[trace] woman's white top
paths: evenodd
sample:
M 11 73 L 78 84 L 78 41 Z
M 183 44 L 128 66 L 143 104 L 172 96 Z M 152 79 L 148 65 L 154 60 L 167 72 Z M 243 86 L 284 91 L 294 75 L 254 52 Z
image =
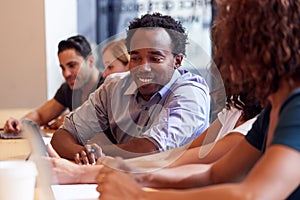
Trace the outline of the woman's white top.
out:
M 246 135 L 251 128 L 252 128 L 252 124 L 253 124 L 257 117 L 257 116 L 253 118 L 248 120 L 242 124 L 235 128 L 234 128 L 236 124 L 242 113 L 242 111 L 232 107 L 231 109 L 227 109 L 225 108 L 220 112 L 218 114 L 218 118 L 222 125 L 222 127 L 219 132 L 218 137 L 219 138 L 221 138 L 233 132 L 236 132 Z

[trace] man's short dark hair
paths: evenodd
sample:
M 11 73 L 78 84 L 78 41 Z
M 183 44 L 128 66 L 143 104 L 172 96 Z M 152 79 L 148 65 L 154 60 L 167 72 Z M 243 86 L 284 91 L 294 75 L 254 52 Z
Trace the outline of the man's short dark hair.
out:
M 170 16 L 166 15 L 163 15 L 159 13 L 154 13 L 152 14 L 146 14 L 144 15 L 140 18 L 136 18 L 132 21 L 128 27 L 127 33 L 126 44 L 128 50 L 130 51 L 130 43 L 133 35 L 138 28 L 164 28 L 170 36 L 172 41 L 173 49 L 172 48 L 172 53 L 176 55 L 181 53 L 181 54 L 185 55 L 186 49 L 187 39 L 187 35 L 184 28 L 181 23 Z
M 62 52 L 63 51 L 70 49 L 73 49 L 78 53 L 84 58 L 86 59 L 91 53 L 91 47 L 89 43 L 85 37 L 81 35 L 79 35 L 71 37 L 66 40 L 62 40 L 58 45 L 58 54 Z

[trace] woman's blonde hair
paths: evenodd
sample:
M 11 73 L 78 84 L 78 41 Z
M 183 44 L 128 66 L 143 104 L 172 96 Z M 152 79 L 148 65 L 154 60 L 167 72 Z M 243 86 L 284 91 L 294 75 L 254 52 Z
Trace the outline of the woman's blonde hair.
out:
M 108 43 L 102 50 L 102 55 L 105 51 L 109 50 L 111 51 L 113 56 L 120 61 L 126 66 L 129 62 L 129 56 L 128 51 L 125 44 L 125 39 L 118 39 L 120 40 L 115 40 Z

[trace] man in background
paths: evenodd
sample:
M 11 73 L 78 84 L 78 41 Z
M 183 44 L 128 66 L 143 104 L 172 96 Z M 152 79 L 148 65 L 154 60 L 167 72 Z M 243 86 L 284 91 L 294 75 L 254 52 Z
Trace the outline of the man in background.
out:
M 39 125 L 48 127 L 52 129 L 57 129 L 62 124 L 64 117 L 61 116 L 68 108 L 70 112 L 78 107 L 87 99 L 88 95 L 96 89 L 103 81 L 103 79 L 95 65 L 94 57 L 91 53 L 91 47 L 85 36 L 77 35 L 61 41 L 58 45 L 58 56 L 60 65 L 65 82 L 60 87 L 53 98 L 47 101 L 41 106 L 28 113 L 22 118 L 26 118 L 35 122 Z M 9 118 L 4 125 L 4 132 L 21 132 L 21 126 L 20 121 L 14 118 Z M 49 122 L 54 122 L 50 124 Z

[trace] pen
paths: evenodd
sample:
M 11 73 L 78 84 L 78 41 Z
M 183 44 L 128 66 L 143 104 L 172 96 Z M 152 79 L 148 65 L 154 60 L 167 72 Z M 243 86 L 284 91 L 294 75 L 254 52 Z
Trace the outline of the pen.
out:
M 88 152 L 92 154 L 96 152 L 94 148 L 90 145 L 87 145 L 85 146 L 88 151 Z

